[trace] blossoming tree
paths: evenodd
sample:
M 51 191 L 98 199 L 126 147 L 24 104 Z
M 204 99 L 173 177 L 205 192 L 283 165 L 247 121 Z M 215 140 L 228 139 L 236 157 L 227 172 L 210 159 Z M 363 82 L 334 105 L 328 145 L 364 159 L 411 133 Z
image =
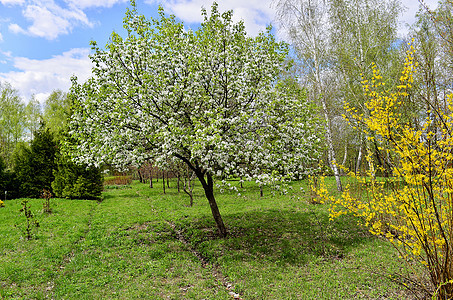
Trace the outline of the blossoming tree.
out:
M 276 42 L 271 32 L 271 28 L 255 37 L 247 36 L 243 22 L 233 23 L 231 11 L 220 14 L 214 2 L 210 15 L 203 9 L 204 21 L 197 31 L 188 30 L 172 16 L 167 17 L 161 7 L 158 19 L 148 19 L 138 14 L 134 6 L 127 12 L 123 23 L 128 35 L 124 39 L 114 32 L 105 50 L 100 49 L 93 41 L 93 77 L 81 85 L 74 78 L 71 93 L 73 109 L 70 125 L 72 138 L 77 141 L 70 149 L 74 158 L 81 162 L 97 165 L 108 163 L 119 167 L 131 164 L 138 165 L 150 159 L 158 165 L 164 165 L 170 158 L 182 161 L 194 171 L 203 188 L 221 237 L 227 233 L 214 197 L 214 177 L 228 175 L 242 176 L 250 180 L 263 175 L 263 170 L 279 176 L 298 176 L 309 171 L 318 154 L 319 142 L 318 120 L 312 117 L 313 109 L 305 100 L 304 92 L 288 79 L 283 80 L 281 75 L 287 65 L 287 45 Z

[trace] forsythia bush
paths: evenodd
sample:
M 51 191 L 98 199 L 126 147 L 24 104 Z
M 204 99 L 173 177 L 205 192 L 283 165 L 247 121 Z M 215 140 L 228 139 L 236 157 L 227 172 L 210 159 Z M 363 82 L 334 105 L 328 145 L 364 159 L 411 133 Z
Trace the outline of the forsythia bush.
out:
M 372 80 L 362 80 L 363 89 L 367 99 L 366 106 L 369 112 L 361 115 L 352 107 L 345 105 L 350 115 L 349 121 L 354 120 L 368 137 L 369 141 L 377 144 L 380 152 L 388 158 L 393 171 L 393 176 L 390 180 L 397 184 L 389 185 L 374 176 L 378 166 L 374 165 L 371 150 L 367 154 L 368 170 L 363 177 L 351 172 L 350 175 L 366 186 L 367 192 L 356 197 L 347 187 L 340 198 L 336 198 L 329 195 L 322 180 L 316 192 L 322 200 L 331 203 L 330 211 L 332 219 L 346 213 L 351 213 L 362 218 L 372 234 L 384 236 L 397 247 L 403 259 L 417 261 L 425 266 L 435 289 L 430 289 L 434 297 L 441 299 L 453 299 L 453 109 L 453 98 L 452 93 L 446 97 L 445 109 L 441 110 L 431 106 L 424 123 L 411 126 L 404 122 L 401 108 L 413 83 L 413 75 L 416 71 L 417 65 L 414 60 L 414 49 L 412 45 L 406 56 L 405 66 L 395 92 L 386 90 L 378 69 L 374 65 Z

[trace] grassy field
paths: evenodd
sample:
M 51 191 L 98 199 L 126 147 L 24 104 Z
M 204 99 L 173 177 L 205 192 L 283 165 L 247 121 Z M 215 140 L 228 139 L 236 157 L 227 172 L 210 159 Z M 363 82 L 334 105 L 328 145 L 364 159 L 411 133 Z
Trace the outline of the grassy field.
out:
M 404 288 L 392 280 L 394 276 L 405 272 L 396 252 L 389 244 L 369 234 L 357 224 L 357 220 L 348 216 L 329 222 L 327 206 L 309 204 L 306 182 L 295 182 L 287 196 L 274 195 L 266 188 L 264 197 L 260 197 L 258 188 L 249 182 L 245 191 L 216 194 L 222 217 L 231 234 L 225 239 L 217 238 L 215 225 L 207 202 L 199 185 L 195 189 L 194 207 L 188 207 L 189 199 L 183 192 L 177 193 L 174 181 L 164 196 L 160 182 L 152 190 L 145 184 L 134 182 L 129 186 L 105 189 L 103 202 L 55 199 L 51 200 L 52 214 L 42 213 L 42 199 L 30 199 L 31 206 L 40 226 L 33 240 L 25 240 L 19 228 L 26 218 L 19 213 L 21 200 L 6 201 L 6 207 L 0 209 L 0 298 L 9 299 L 235 299 L 349 299 L 406 299 L 411 297 Z M 239 187 L 238 180 L 230 183 Z

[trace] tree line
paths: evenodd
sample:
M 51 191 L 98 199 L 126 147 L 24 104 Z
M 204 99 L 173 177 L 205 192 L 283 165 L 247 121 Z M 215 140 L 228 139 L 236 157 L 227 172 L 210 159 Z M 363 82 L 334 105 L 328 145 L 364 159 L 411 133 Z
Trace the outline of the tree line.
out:
M 4 193 L 1 199 L 10 199 L 22 197 L 29 197 L 40 198 L 43 193 L 50 192 L 55 196 L 65 198 L 99 199 L 102 191 L 102 176 L 99 168 L 89 168 L 77 165 L 60 151 L 62 141 L 67 137 L 67 123 L 70 112 L 70 104 L 66 93 L 59 90 L 53 91 L 42 106 L 33 95 L 27 105 L 22 101 L 17 90 L 13 89 L 10 84 L 4 83 L 0 85 L 0 191 Z
M 410 28 L 406 37 L 397 36 L 399 17 L 404 8 L 399 0 L 282 0 L 277 2 L 277 11 L 281 27 L 294 48 L 298 64 L 297 74 L 308 91 L 309 98 L 320 106 L 320 114 L 325 121 L 325 138 L 326 148 L 325 159 L 336 178 L 338 190 L 342 189 L 339 164 L 357 172 L 363 171 L 368 167 L 364 165 L 365 153 L 372 152 L 373 158 L 384 170 L 381 175 L 391 174 L 389 160 L 359 127 L 355 122 L 349 124 L 343 116 L 351 116 L 344 106 L 345 101 L 364 115 L 370 114 L 364 104 L 367 98 L 362 87 L 362 81 L 372 77 L 374 71 L 378 68 L 387 89 L 397 88 L 399 76 L 404 66 L 404 61 L 409 41 L 415 48 L 416 61 L 421 70 L 415 74 L 415 80 L 409 101 L 404 104 L 405 121 L 417 126 L 421 125 L 424 119 L 433 107 L 438 108 L 446 103 L 446 97 L 452 86 L 452 42 L 451 20 L 452 0 L 442 0 L 435 11 L 428 10 L 421 2 L 415 23 Z

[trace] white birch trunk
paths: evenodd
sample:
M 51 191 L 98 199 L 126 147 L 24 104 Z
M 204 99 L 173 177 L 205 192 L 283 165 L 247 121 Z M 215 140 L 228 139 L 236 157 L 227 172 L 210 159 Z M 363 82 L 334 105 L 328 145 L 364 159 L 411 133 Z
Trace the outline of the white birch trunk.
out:
M 332 169 L 334 173 L 335 178 L 337 187 L 337 190 L 341 192 L 343 190 L 339 172 L 338 169 L 336 161 L 332 138 L 331 125 L 330 119 L 327 112 L 327 106 L 324 97 L 321 97 L 321 101 L 324 113 L 325 121 L 326 119 L 326 138 L 328 149 L 328 156 L 329 164 Z
M 355 169 L 356 174 L 359 174 L 360 170 L 361 162 L 362 158 L 362 154 L 363 146 L 361 141 L 359 151 L 357 159 L 356 170 Z
M 347 160 L 348 150 L 348 144 L 346 141 L 345 145 L 344 154 L 342 163 L 343 169 L 345 165 Z

